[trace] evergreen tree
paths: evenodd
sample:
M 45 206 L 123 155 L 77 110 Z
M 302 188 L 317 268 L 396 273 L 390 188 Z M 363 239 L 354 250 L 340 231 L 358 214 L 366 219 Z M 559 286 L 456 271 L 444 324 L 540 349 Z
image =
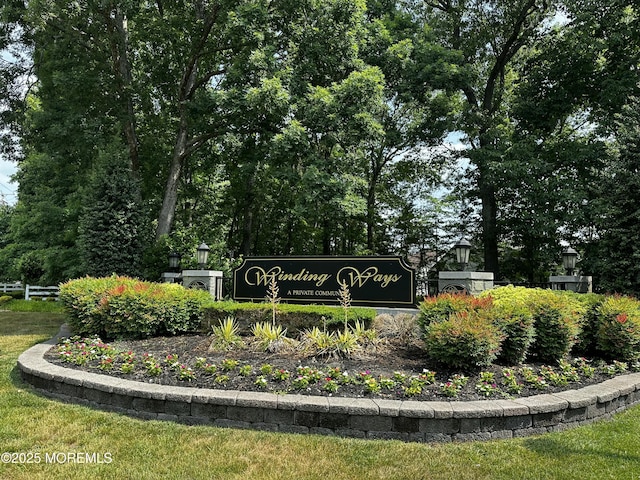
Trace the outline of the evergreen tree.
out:
M 113 274 L 140 276 L 140 266 L 144 242 L 143 219 L 138 182 L 134 178 L 125 156 L 106 153 L 99 158 L 100 165 L 93 177 L 79 224 L 79 248 L 83 258 L 86 273 L 95 276 L 107 276 Z

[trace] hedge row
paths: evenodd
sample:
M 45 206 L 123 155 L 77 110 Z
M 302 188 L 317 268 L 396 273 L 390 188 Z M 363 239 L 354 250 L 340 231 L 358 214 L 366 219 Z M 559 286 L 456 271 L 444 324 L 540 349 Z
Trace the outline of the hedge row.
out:
M 67 282 L 60 287 L 60 300 L 64 305 L 70 328 L 78 335 L 98 335 L 108 338 L 142 338 L 165 334 L 177 334 L 197 331 L 202 323 L 204 306 L 211 302 L 211 297 L 207 292 L 200 290 L 188 290 L 177 284 L 146 282 L 126 277 L 113 276 L 104 278 L 94 278 L 88 277 Z
M 423 333 L 427 351 L 434 359 L 453 367 L 484 367 L 495 361 L 512 366 L 529 360 L 547 363 L 560 361 L 570 353 L 591 355 L 611 360 L 634 361 L 640 359 L 640 301 L 629 297 L 596 295 L 508 286 L 489 290 L 477 297 L 451 294 L 428 298 L 420 304 L 419 324 Z
M 276 305 L 277 323 L 287 329 L 288 335 L 294 335 L 306 329 L 325 326 L 329 331 L 344 326 L 345 312 L 343 308 L 336 306 L 314 305 L 301 305 L 280 303 Z M 268 303 L 240 303 L 228 301 L 215 302 L 205 308 L 205 326 L 217 326 L 219 322 L 230 316 L 234 318 L 241 333 L 249 333 L 252 325 L 258 322 L 272 321 L 272 305 Z M 375 309 L 369 308 L 354 307 L 347 310 L 347 323 L 353 324 L 357 321 L 369 328 L 376 315 Z
M 105 338 L 143 338 L 166 334 L 178 334 L 192 332 L 211 332 L 211 327 L 230 316 L 234 317 L 241 331 L 248 333 L 252 324 L 272 320 L 272 304 L 262 303 L 214 302 L 208 292 L 186 289 L 177 284 L 145 282 L 127 277 L 113 276 L 104 278 L 89 277 L 73 280 L 60 286 L 60 300 L 66 311 L 70 328 L 78 335 L 98 335 Z M 341 307 L 277 304 L 277 322 L 287 329 L 290 334 L 316 326 L 326 326 L 329 330 L 344 325 L 345 312 Z M 349 308 L 347 312 L 347 321 L 352 324 L 358 321 L 369 327 L 377 313 L 371 308 Z

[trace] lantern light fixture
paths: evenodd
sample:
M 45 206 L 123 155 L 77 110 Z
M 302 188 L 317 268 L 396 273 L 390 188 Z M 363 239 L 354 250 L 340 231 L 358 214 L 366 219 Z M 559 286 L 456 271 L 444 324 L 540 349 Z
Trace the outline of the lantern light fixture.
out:
M 469 262 L 470 252 L 472 248 L 472 244 L 462 237 L 454 246 L 457 261 L 462 267 L 463 272 Z
M 567 275 L 572 276 L 576 266 L 577 256 L 578 258 L 578 252 L 574 249 L 569 246 L 563 250 L 562 255 L 563 265 L 567 273 Z
M 203 242 L 197 249 L 196 253 L 197 257 L 197 262 L 201 270 L 205 269 L 207 264 L 210 248 Z
M 168 259 L 169 263 L 169 267 L 171 271 L 176 272 L 179 270 L 180 261 L 181 259 L 181 255 L 174 251 L 169 254 Z

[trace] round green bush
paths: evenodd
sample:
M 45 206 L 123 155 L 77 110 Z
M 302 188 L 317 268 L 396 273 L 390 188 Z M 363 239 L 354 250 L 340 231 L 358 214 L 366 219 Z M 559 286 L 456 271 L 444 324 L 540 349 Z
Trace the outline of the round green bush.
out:
M 417 317 L 418 324 L 425 334 L 432 324 L 448 320 L 452 315 L 463 312 L 476 311 L 488 308 L 491 305 L 492 299 L 488 297 L 477 297 L 465 294 L 450 293 L 446 293 L 433 297 L 426 297 L 423 302 L 419 305 L 419 313 Z
M 602 303 L 606 297 L 603 295 L 591 293 L 587 294 L 576 294 L 576 300 L 583 304 L 585 308 L 584 320 L 582 326 L 577 342 L 573 350 L 578 355 L 592 357 L 598 355 L 596 343 L 599 326 L 599 321 L 600 317 L 599 310 Z
M 523 307 L 529 310 L 533 318 L 534 333 L 535 337 L 529 349 L 529 356 L 538 361 L 555 363 L 566 356 L 578 341 L 584 321 L 587 308 L 585 304 L 578 300 L 578 294 L 534 288 L 508 286 L 496 288 L 485 292 L 480 296 L 492 296 L 493 304 L 501 307 L 518 308 Z
M 536 338 L 531 349 L 533 355 L 538 361 L 554 363 L 559 361 L 567 356 L 579 338 L 586 308 L 572 296 L 549 290 L 532 289 L 529 305 L 533 315 Z
M 634 298 L 621 296 L 606 297 L 598 309 L 598 328 L 596 336 L 596 347 L 598 352 L 607 358 L 625 361 L 634 361 L 640 359 L 640 302 Z
M 481 312 L 473 311 L 453 314 L 446 320 L 432 324 L 428 329 L 425 336 L 425 346 L 428 354 L 436 361 L 452 368 L 475 369 L 487 366 L 493 363 L 499 353 L 503 336 L 497 326 Z
M 500 353 L 498 357 L 498 362 L 508 365 L 515 365 L 523 363 L 526 359 L 535 338 L 534 318 L 529 309 L 523 305 L 513 304 L 500 304 L 493 307 L 490 312 L 493 322 L 500 330 L 504 337 Z

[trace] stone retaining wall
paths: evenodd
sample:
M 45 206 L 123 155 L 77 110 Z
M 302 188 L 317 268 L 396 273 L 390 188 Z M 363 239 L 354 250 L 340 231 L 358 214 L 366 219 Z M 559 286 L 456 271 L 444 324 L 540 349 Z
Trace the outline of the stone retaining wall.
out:
M 373 439 L 397 439 L 406 441 L 429 442 L 467 441 L 518 437 L 556 431 L 606 418 L 640 401 L 640 374 L 636 373 L 617 377 L 599 384 L 555 394 L 546 394 L 512 400 L 460 401 L 440 401 L 428 402 L 366 398 L 319 397 L 291 394 L 279 395 L 268 393 L 174 387 L 130 381 L 109 376 L 60 367 L 46 361 L 43 356 L 57 340 L 53 340 L 31 347 L 18 358 L 18 365 L 24 380 L 46 396 L 141 418 L 173 421 L 188 424 L 253 429 L 305 434 L 309 433 Z

